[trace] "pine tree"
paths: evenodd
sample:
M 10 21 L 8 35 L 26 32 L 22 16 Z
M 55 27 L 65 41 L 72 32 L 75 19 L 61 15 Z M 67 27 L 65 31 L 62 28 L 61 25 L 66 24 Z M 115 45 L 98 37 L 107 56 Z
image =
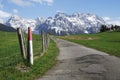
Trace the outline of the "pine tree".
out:
M 106 25 L 102 25 L 100 31 L 100 32 L 104 32 L 108 30 L 107 29 Z

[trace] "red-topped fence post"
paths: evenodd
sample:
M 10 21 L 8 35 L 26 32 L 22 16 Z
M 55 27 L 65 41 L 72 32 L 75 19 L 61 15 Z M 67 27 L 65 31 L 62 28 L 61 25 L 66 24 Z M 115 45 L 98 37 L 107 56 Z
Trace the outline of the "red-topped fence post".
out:
M 28 49 L 27 58 L 30 64 L 33 65 L 33 50 L 32 37 L 32 32 L 30 27 L 28 27 Z

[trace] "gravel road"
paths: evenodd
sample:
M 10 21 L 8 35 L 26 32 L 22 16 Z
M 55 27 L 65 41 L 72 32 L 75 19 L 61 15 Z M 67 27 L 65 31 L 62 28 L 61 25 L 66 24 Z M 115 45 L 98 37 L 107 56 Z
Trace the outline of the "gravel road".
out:
M 111 56 L 103 52 L 98 51 L 90 48 L 85 47 L 81 45 L 76 44 L 71 42 L 59 39 L 56 39 L 55 41 L 59 47 L 60 53 L 57 59 L 58 59 L 58 63 L 42 77 L 36 80 L 120 80 L 120 58 L 114 57 L 116 56 Z

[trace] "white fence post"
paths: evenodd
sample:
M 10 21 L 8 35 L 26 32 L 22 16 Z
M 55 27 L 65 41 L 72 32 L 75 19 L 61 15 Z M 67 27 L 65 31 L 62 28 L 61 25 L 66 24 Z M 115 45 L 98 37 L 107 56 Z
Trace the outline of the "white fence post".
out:
M 29 26 L 28 28 L 28 53 L 27 57 L 30 64 L 33 65 L 33 50 L 32 37 L 32 32 Z

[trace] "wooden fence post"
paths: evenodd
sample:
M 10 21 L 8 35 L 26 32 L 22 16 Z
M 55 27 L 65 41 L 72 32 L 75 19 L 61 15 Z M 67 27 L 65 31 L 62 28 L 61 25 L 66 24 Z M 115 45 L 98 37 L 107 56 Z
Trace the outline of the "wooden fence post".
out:
M 21 28 L 17 28 L 18 37 L 19 43 L 20 44 L 21 54 L 24 59 L 26 59 L 26 51 L 24 39 L 23 32 Z
M 46 33 L 43 31 L 41 32 L 41 36 L 42 36 L 42 53 L 45 53 L 46 50 L 47 50 L 49 43 L 50 42 L 49 35 L 48 33 Z M 42 54 L 42 55 L 44 55 Z
M 45 32 L 44 36 L 45 34 L 45 46 L 44 44 L 45 48 L 45 52 L 47 48 L 47 37 Z
M 49 47 L 50 40 L 50 36 L 48 32 L 47 36 L 48 34 L 48 45 Z
M 48 46 L 48 34 L 46 32 L 46 50 Z
M 42 51 L 44 54 L 45 50 L 45 35 L 44 31 L 41 32 L 42 38 Z
M 32 38 L 32 32 L 29 26 L 28 28 L 28 49 L 27 58 L 30 64 L 33 65 L 33 51 Z

